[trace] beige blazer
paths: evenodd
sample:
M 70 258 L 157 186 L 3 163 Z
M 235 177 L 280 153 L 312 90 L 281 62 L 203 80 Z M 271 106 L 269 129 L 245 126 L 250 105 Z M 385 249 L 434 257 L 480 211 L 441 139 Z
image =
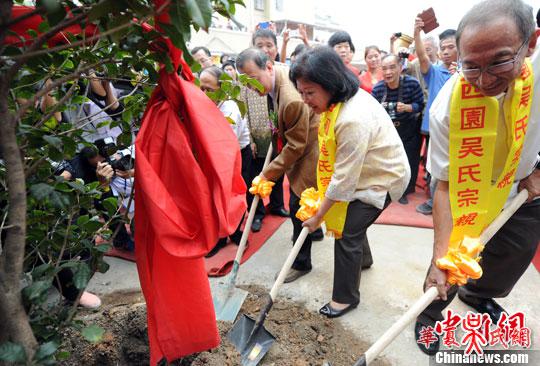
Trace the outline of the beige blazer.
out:
M 292 191 L 299 197 L 305 188 L 317 187 L 316 178 L 316 167 L 318 159 L 318 134 L 319 116 L 311 111 L 308 106 L 304 104 L 301 97 L 288 77 L 289 69 L 284 65 L 274 65 L 275 74 L 274 95 L 274 108 L 278 116 L 278 134 L 282 138 L 284 145 L 282 150 L 263 171 L 264 176 L 274 181 L 286 172 Z

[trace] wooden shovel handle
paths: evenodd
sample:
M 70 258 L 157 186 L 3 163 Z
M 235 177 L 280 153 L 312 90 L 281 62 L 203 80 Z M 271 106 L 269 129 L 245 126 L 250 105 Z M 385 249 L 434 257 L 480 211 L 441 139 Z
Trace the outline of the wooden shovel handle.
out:
M 427 290 L 417 302 L 400 318 L 368 349 L 353 366 L 369 365 L 413 320 L 417 318 L 420 313 L 434 300 L 437 298 L 438 294 L 436 287 L 432 287 Z M 495 234 L 521 206 L 528 199 L 528 191 L 524 189 L 517 196 L 513 198 L 511 202 L 493 221 L 482 233 L 479 238 L 481 244 L 486 244 Z

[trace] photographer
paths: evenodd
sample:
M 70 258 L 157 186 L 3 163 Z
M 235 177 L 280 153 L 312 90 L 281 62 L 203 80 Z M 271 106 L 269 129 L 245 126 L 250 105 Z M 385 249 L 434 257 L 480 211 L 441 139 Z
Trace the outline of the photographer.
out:
M 420 133 L 421 113 L 424 107 L 424 98 L 422 90 L 418 81 L 407 75 L 401 75 L 402 68 L 397 55 L 390 54 L 383 57 L 382 62 L 383 79 L 374 86 L 372 93 L 373 97 L 379 101 L 387 111 L 393 122 L 403 143 L 409 162 L 411 173 L 411 178 L 407 189 L 399 201 L 402 204 L 408 204 L 407 194 L 414 192 L 417 178 L 420 155 L 421 142 L 422 142 Z
M 84 147 L 73 159 L 65 161 L 58 168 L 56 174 L 60 175 L 66 180 L 82 179 L 85 184 L 98 181 L 105 192 L 109 191 L 109 183 L 114 175 L 114 170 L 108 163 L 104 162 L 104 158 L 99 154 L 96 148 L 92 147 Z M 68 268 L 64 268 L 58 274 L 58 281 L 54 281 L 55 286 L 57 287 L 63 297 L 69 302 L 74 302 L 78 294 L 78 290 L 73 284 L 73 272 Z M 80 299 L 80 305 L 84 307 L 93 309 L 98 308 L 101 304 L 101 300 L 97 295 L 84 291 Z M 81 259 L 86 260 L 83 255 Z M 103 195 L 107 197 L 107 192 Z

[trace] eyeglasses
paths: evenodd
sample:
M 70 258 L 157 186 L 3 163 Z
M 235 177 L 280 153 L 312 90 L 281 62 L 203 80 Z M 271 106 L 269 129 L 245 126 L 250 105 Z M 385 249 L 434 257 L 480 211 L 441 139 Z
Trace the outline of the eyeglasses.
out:
M 513 70 L 518 56 L 521 52 L 528 41 L 525 41 L 519 48 L 512 59 L 507 61 L 495 64 L 482 68 L 462 68 L 462 72 L 465 77 L 470 80 L 478 79 L 484 71 L 492 75 L 496 76 Z

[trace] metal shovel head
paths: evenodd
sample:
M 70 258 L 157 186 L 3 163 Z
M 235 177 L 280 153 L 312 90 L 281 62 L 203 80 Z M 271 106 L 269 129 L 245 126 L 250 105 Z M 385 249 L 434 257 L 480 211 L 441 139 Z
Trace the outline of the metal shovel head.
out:
M 236 318 L 249 292 L 235 287 L 231 289 L 224 288 L 226 289 L 219 288 L 216 294 L 213 299 L 214 306 L 217 320 L 229 322 L 233 322 Z
M 227 334 L 227 338 L 233 343 L 241 355 L 241 362 L 243 366 L 256 366 L 268 351 L 275 341 L 275 337 L 262 326 L 258 330 L 249 340 L 249 338 L 255 324 L 255 320 L 245 315 L 244 315 L 235 322 L 231 331 Z

